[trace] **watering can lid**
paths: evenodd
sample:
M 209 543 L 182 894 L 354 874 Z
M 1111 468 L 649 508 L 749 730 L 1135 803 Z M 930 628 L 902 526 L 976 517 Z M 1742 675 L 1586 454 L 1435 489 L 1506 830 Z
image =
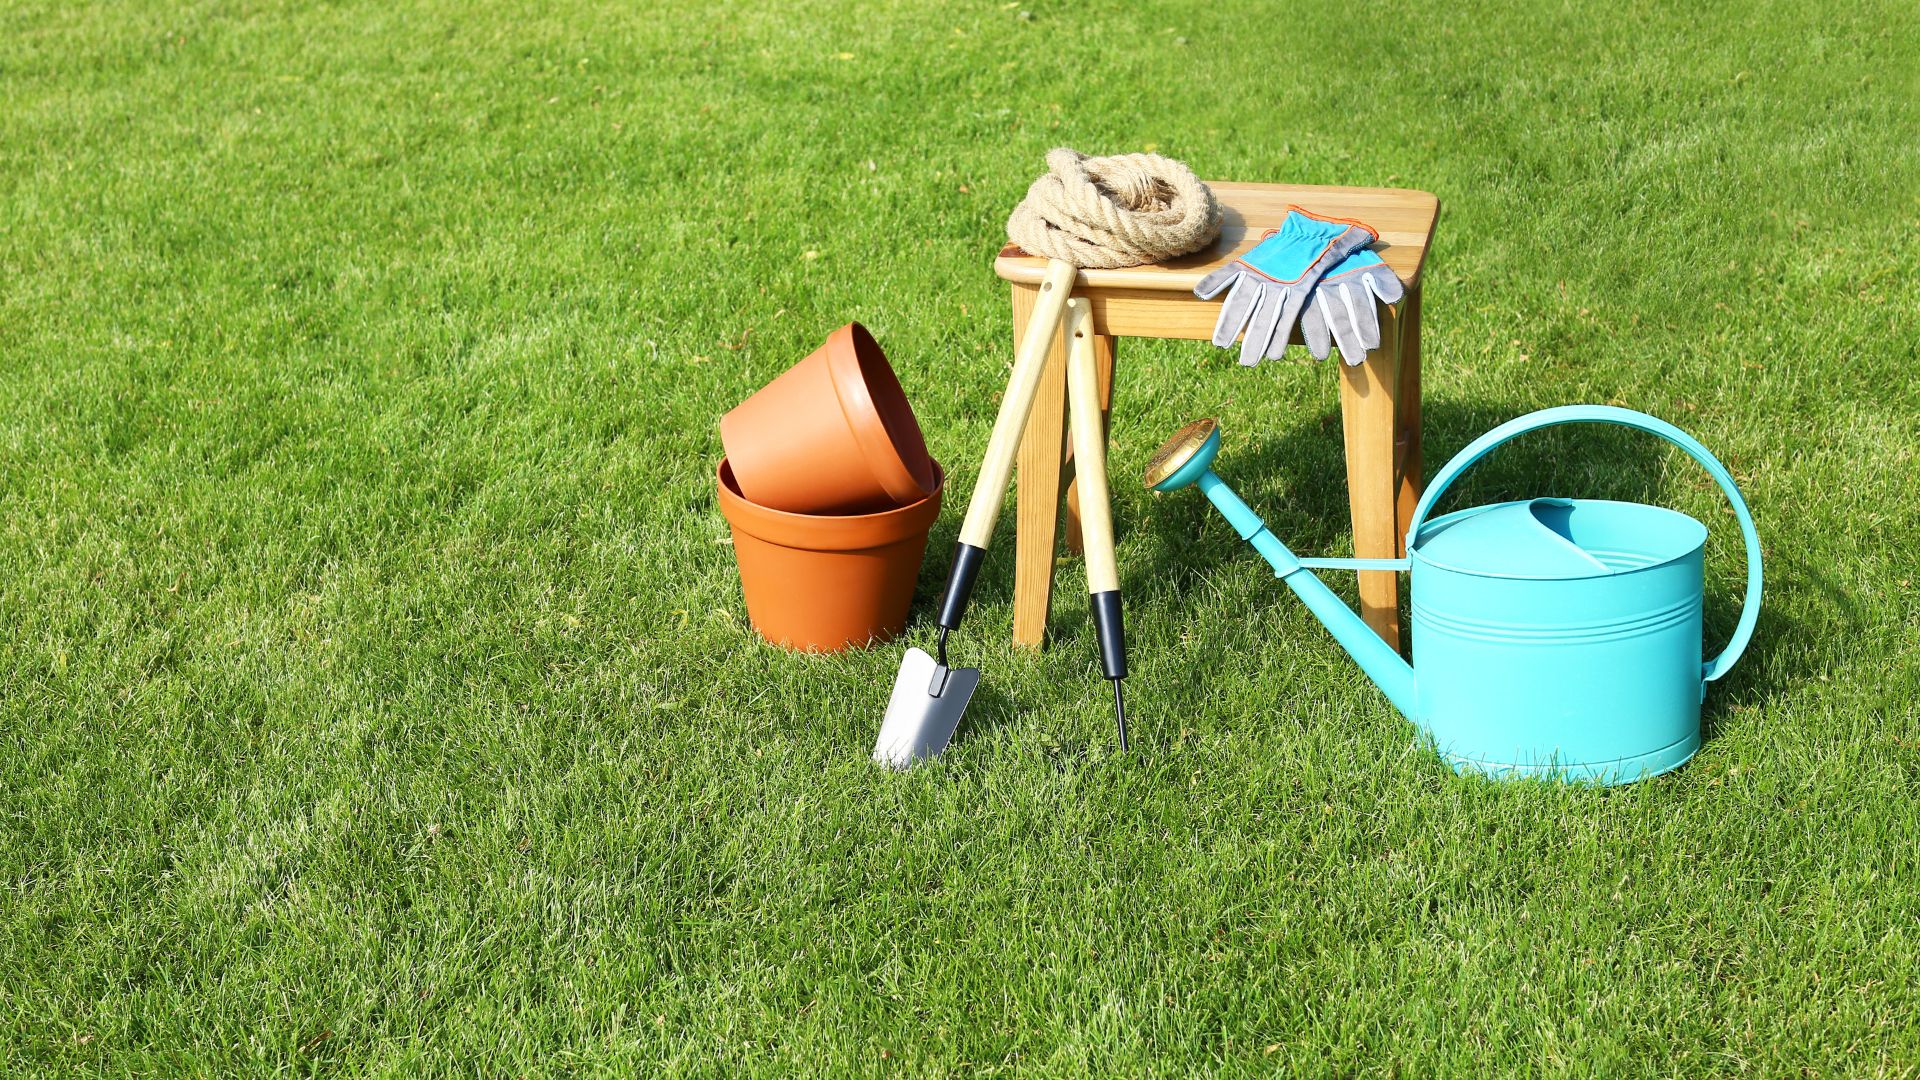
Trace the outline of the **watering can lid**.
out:
M 1614 570 L 1574 541 L 1568 524 L 1578 505 L 1573 499 L 1541 498 L 1526 501 L 1495 504 L 1451 514 L 1425 524 L 1414 544 L 1422 560 L 1470 573 L 1492 576 L 1537 579 L 1585 578 L 1612 574 Z

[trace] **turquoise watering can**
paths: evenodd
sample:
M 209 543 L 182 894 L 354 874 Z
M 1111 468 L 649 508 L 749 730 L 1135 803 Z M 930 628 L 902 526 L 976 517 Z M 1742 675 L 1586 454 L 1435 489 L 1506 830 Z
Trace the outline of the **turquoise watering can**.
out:
M 1411 515 L 1404 559 L 1299 559 L 1209 468 L 1219 448 L 1219 431 L 1211 419 L 1189 425 L 1156 452 L 1147 469 L 1146 486 L 1165 492 L 1197 484 L 1242 537 L 1259 551 L 1403 714 L 1419 725 L 1454 769 L 1502 777 L 1545 776 L 1601 783 L 1626 783 L 1674 769 L 1698 751 L 1705 686 L 1730 670 L 1752 638 L 1762 595 L 1762 554 L 1749 510 L 1729 472 L 1702 444 L 1670 424 L 1639 412 L 1609 406 L 1577 405 L 1547 409 L 1511 420 L 1473 441 L 1442 468 Z M 1748 577 L 1743 611 L 1728 646 L 1702 663 L 1705 525 L 1675 510 L 1630 502 L 1543 498 L 1472 507 L 1428 521 L 1431 508 L 1461 473 L 1494 448 L 1527 431 L 1569 423 L 1610 423 L 1654 434 L 1679 447 L 1704 466 L 1731 502 L 1745 541 Z M 1411 666 L 1313 574 L 1315 568 L 1411 571 Z

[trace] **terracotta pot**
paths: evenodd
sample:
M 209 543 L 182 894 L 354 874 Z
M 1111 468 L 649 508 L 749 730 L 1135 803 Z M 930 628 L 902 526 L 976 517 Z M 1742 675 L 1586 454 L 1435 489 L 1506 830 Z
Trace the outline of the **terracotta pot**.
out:
M 928 535 L 940 509 L 943 474 L 935 464 L 930 494 L 909 505 L 878 513 L 859 515 L 799 515 L 752 503 L 741 494 L 729 460 L 723 458 L 718 469 L 719 504 L 732 530 L 734 549 L 751 624 L 769 641 L 794 649 L 832 652 L 890 637 L 904 629 Z
M 765 507 L 801 514 L 856 514 L 877 512 L 920 502 L 935 488 L 935 474 L 918 423 L 886 358 L 869 332 L 856 322 L 837 329 L 822 346 L 721 418 L 721 438 L 743 496 Z

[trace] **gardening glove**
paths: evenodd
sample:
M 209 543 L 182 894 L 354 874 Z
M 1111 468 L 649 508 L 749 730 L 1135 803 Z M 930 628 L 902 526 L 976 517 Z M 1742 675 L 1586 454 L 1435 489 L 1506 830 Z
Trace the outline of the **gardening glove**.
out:
M 1380 335 L 1377 302 L 1392 304 L 1404 297 L 1403 283 L 1375 252 L 1364 249 L 1354 252 L 1318 282 L 1300 317 L 1302 337 L 1315 359 L 1326 359 L 1332 342 L 1337 342 L 1345 362 L 1350 366 L 1361 364 L 1370 351 L 1379 347 Z
M 1264 357 L 1277 357 L 1284 351 L 1307 297 L 1321 277 L 1350 254 L 1378 238 L 1372 228 L 1352 220 L 1320 217 L 1293 206 L 1282 224 L 1245 255 L 1206 276 L 1193 290 L 1200 299 L 1211 299 L 1231 285 L 1213 334 L 1212 343 L 1224 349 L 1243 333 L 1240 364 L 1253 367 Z

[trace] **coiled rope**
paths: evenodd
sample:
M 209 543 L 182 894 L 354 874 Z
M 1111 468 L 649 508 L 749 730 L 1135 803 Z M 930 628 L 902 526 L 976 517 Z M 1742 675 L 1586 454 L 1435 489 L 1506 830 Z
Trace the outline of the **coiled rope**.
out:
M 1149 152 L 1093 157 L 1059 147 L 1046 155 L 1049 172 L 1036 180 L 1007 223 L 1009 240 L 1031 255 L 1061 260 L 1082 268 L 1116 268 L 1163 261 L 1204 248 L 1219 235 L 1222 215 L 1211 191 L 1184 163 Z

